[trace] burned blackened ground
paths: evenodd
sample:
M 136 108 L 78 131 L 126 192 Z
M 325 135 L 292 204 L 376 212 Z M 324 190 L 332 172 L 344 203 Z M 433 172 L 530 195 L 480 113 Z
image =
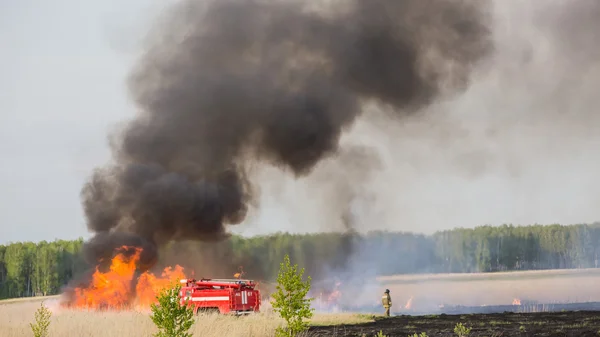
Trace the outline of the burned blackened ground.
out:
M 374 322 L 352 325 L 322 326 L 311 327 L 309 335 L 314 337 L 321 336 L 346 336 L 351 337 L 362 336 L 369 337 L 376 336 L 380 331 L 386 336 L 410 336 L 424 332 L 430 337 L 437 336 L 457 336 L 454 330 L 457 324 L 461 323 L 467 328 L 471 329 L 469 336 L 582 336 L 599 336 L 600 328 L 600 311 L 580 311 L 572 312 L 511 313 L 460 315 L 396 316 L 388 318 L 376 318 Z

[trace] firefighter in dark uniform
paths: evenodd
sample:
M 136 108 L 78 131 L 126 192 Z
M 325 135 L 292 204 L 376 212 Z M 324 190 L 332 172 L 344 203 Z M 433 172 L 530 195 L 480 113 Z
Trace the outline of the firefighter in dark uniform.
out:
M 385 316 L 388 317 L 390 316 L 390 307 L 392 306 L 392 302 L 389 289 L 386 289 L 382 297 L 382 304 L 385 309 Z

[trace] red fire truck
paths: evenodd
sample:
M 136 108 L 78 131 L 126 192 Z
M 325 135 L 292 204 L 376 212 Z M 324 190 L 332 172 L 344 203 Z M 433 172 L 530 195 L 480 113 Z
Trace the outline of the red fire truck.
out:
M 256 284 L 253 280 L 231 279 L 203 279 L 199 280 L 191 279 L 181 279 L 182 286 L 179 296 L 182 304 L 186 304 L 194 308 L 194 313 L 205 312 L 218 312 L 222 314 L 233 314 L 238 315 L 259 312 L 261 303 L 260 291 L 256 288 Z

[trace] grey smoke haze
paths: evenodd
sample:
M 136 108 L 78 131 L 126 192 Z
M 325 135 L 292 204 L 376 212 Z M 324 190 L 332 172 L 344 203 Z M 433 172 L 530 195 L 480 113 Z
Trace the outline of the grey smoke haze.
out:
M 378 120 L 359 118 L 355 127 L 341 137 L 342 147 L 368 144 L 378 150 L 382 168 L 371 173 L 372 184 L 360 189 L 370 191 L 373 208 L 357 217 L 370 220 L 368 227 L 430 232 L 460 226 L 469 227 L 486 223 L 571 223 L 593 221 L 599 219 L 598 199 L 600 163 L 597 154 L 600 137 L 595 131 L 598 121 L 596 112 L 598 82 L 596 10 L 594 1 L 494 0 L 494 52 L 478 70 L 465 92 L 451 100 L 441 100 L 412 119 L 393 127 L 385 117 Z M 104 136 L 107 124 L 126 118 L 131 111 L 122 78 L 129 71 L 128 56 L 120 52 L 133 49 L 127 42 L 132 22 L 148 20 L 151 3 L 104 1 L 81 2 L 60 0 L 51 4 L 10 1 L 0 4 L 2 52 L 4 62 L 0 63 L 0 153 L 4 159 L 0 172 L 0 186 L 5 193 L 0 203 L 0 241 L 53 239 L 86 236 L 78 198 L 81 182 L 93 165 L 104 163 L 106 156 Z M 261 169 L 253 175 L 260 184 L 260 209 L 254 209 L 243 225 L 233 226 L 231 230 L 248 234 L 271 232 L 276 230 L 315 231 L 333 224 L 331 218 L 341 227 L 339 209 L 324 215 L 326 199 L 333 189 L 325 184 L 316 194 L 311 185 L 327 177 L 339 173 L 335 160 L 326 160 L 306 179 L 294 181 L 276 169 Z M 370 114 L 378 115 L 381 107 L 375 106 Z M 359 210 L 369 208 L 356 201 Z M 328 8 L 337 8 L 334 1 Z
M 372 195 L 356 223 L 359 230 L 373 229 L 412 230 L 429 233 L 441 228 L 509 223 L 517 224 L 594 222 L 599 218 L 600 184 L 597 173 L 600 168 L 600 138 L 595 129 L 600 125 L 598 89 L 600 82 L 600 35 L 600 4 L 595 1 L 530 1 L 525 4 L 511 0 L 493 2 L 490 24 L 493 38 L 493 52 L 476 67 L 466 90 L 451 97 L 441 96 L 432 104 L 422 108 L 419 114 L 408 116 L 396 124 L 390 120 L 388 111 L 375 104 L 370 105 L 351 130 L 342 137 L 342 147 L 360 144 L 376 149 L 382 165 L 361 188 Z M 274 195 L 267 206 L 284 205 L 279 217 L 290 226 L 315 230 L 335 220 L 340 209 L 329 215 L 328 203 L 337 189 L 336 182 L 343 178 L 343 165 L 328 160 L 304 181 L 294 181 L 272 170 L 264 174 L 262 188 Z M 266 231 L 268 227 L 257 220 L 278 214 L 265 207 L 267 211 L 256 215 L 256 225 Z M 250 234 L 253 230 L 249 223 L 244 229 Z M 355 189 L 358 180 L 348 180 Z M 327 179 L 335 183 L 324 184 Z
M 377 106 L 371 106 L 367 116 L 363 115 L 353 130 L 344 136 L 341 147 L 365 143 L 377 150 L 383 164 L 363 187 L 372 196 L 356 218 L 356 227 L 368 231 L 375 223 L 378 228 L 401 230 L 408 228 L 425 230 L 432 227 L 473 226 L 485 221 L 495 224 L 510 222 L 523 224 L 544 223 L 594 222 L 599 215 L 595 209 L 600 202 L 600 184 L 597 173 L 600 168 L 600 136 L 595 131 L 600 124 L 598 90 L 600 82 L 600 3 L 596 1 L 531 1 L 526 3 L 510 1 L 494 1 L 492 30 L 494 39 L 494 51 L 474 72 L 468 87 L 463 93 L 447 99 L 442 98 L 399 123 L 391 123 L 385 111 Z M 319 221 L 329 208 L 322 204 L 328 199 L 312 192 L 323 181 L 318 174 L 339 180 L 341 167 L 329 162 L 309 178 L 309 183 L 292 182 L 283 177 L 293 194 L 279 188 L 278 202 L 291 206 L 302 217 L 288 217 L 295 226 L 308 226 Z M 354 246 L 344 271 L 332 270 L 327 278 L 339 277 L 350 285 L 348 293 L 354 294 L 351 284 L 358 283 L 357 289 L 365 289 L 365 279 L 373 279 L 372 264 L 382 266 L 404 260 L 414 261 L 413 256 L 389 256 L 385 250 L 364 252 L 365 247 Z M 425 285 L 416 300 L 418 305 L 437 307 L 450 299 L 456 290 L 441 282 L 433 286 Z M 353 296 L 349 301 L 377 304 L 374 295 L 385 288 L 373 280 L 366 285 L 374 290 L 361 298 Z M 490 295 L 483 288 L 469 293 L 468 300 L 475 305 L 488 304 Z M 564 301 L 566 296 L 552 291 L 540 296 L 545 302 Z M 535 297 L 529 288 L 520 283 L 511 284 L 514 292 Z M 309 201 L 309 206 L 297 206 L 299 193 Z M 270 171 L 266 184 L 281 184 Z M 412 294 L 408 288 L 397 296 L 405 301 Z M 591 296 L 593 292 L 582 290 L 581 295 Z M 333 194 L 336 184 L 327 184 Z M 332 221 L 330 216 L 322 222 Z
M 151 39 L 151 45 L 130 76 L 131 92 L 140 114 L 115 136 L 111 143 L 115 161 L 111 166 L 96 170 L 82 193 L 89 229 L 123 242 L 122 233 L 132 233 L 150 242 L 162 244 L 174 239 L 218 240 L 227 237 L 228 227 L 245 221 L 248 209 L 258 198 L 255 189 L 261 186 L 248 175 L 257 162 L 268 163 L 295 178 L 307 177 L 319 162 L 336 154 L 340 137 L 363 112 L 362 104 L 371 102 L 388 107 L 388 119 L 399 120 L 416 114 L 442 94 L 458 92 L 466 86 L 473 66 L 491 51 L 484 1 L 423 1 L 361 0 L 340 2 L 340 6 L 326 13 L 306 10 L 304 2 L 244 1 L 190 1 L 179 2 Z M 342 153 L 344 170 L 351 166 L 364 175 L 377 161 L 370 158 L 368 147 L 358 159 L 350 152 Z M 338 185 L 331 201 L 341 201 L 344 209 L 337 217 L 347 216 L 352 199 L 364 194 Z

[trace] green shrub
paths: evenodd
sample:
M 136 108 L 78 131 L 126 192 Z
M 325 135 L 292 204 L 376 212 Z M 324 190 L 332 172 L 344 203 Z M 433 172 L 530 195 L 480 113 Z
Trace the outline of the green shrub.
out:
M 275 312 L 279 314 L 286 322 L 286 327 L 278 327 L 276 331 L 276 336 L 281 337 L 285 336 L 290 337 L 297 336 L 298 333 L 306 331 L 309 327 L 307 320 L 313 316 L 314 309 L 309 306 L 313 298 L 307 298 L 306 296 L 310 289 L 311 283 L 310 275 L 304 283 L 302 277 L 304 273 L 304 267 L 298 273 L 298 267 L 295 263 L 292 267 L 288 254 L 284 258 L 284 262 L 280 264 L 280 268 L 277 280 L 277 290 L 273 295 L 274 301 L 272 305 Z
M 179 293 L 181 286 L 177 284 L 169 288 L 165 289 L 157 296 L 158 304 L 151 304 L 152 315 L 151 319 L 160 331 L 153 335 L 156 337 L 193 337 L 188 331 L 194 323 L 193 316 L 193 309 L 180 303 Z
M 48 328 L 50 324 L 51 312 L 46 308 L 42 302 L 39 309 L 35 312 L 35 324 L 30 322 L 30 326 L 32 330 L 34 337 L 44 337 L 48 336 Z
M 465 337 L 469 335 L 471 331 L 471 328 L 469 328 L 465 327 L 462 323 L 457 323 L 454 329 L 454 333 L 458 336 L 461 337 Z

